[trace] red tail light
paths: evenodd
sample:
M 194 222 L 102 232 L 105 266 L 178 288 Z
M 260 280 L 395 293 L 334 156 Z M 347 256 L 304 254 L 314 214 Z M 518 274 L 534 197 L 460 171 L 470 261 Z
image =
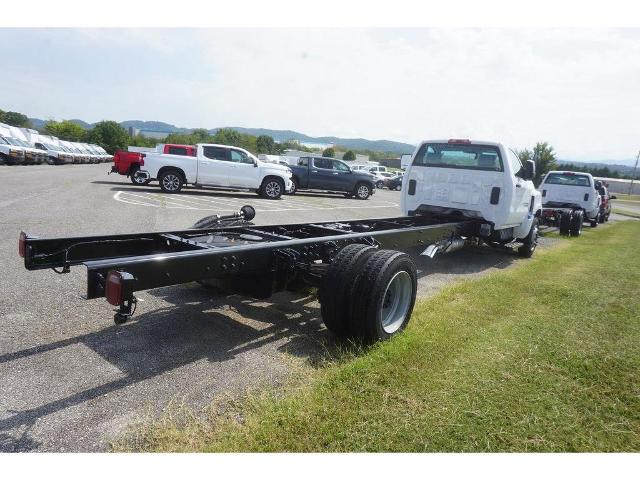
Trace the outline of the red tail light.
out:
M 146 156 L 146 154 L 142 153 L 141 152 L 140 159 L 140 165 L 143 166 L 144 166 L 144 159 Z
M 111 304 L 115 306 L 119 306 L 122 302 L 123 298 L 123 278 L 121 273 L 117 271 L 110 271 L 107 275 L 106 281 L 105 294 L 107 301 Z
M 471 141 L 468 139 L 449 139 L 448 142 L 450 144 L 471 144 Z
M 23 258 L 25 257 L 26 247 L 26 240 L 27 236 L 26 233 L 21 231 L 19 236 L 18 249 L 19 256 Z

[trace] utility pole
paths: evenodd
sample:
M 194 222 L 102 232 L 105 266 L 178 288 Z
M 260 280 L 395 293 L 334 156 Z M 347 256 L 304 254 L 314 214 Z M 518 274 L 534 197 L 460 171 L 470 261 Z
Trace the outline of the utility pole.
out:
M 629 194 L 630 196 L 633 192 L 633 186 L 634 180 L 636 176 L 637 166 L 638 168 L 638 162 L 640 158 L 640 150 L 639 150 L 636 160 L 634 168 L 630 185 Z

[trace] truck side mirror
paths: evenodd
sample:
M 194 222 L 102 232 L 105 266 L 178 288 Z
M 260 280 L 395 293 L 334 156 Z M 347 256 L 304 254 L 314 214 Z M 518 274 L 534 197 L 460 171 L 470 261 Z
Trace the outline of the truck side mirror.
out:
M 535 177 L 535 162 L 532 160 L 527 160 L 524 168 L 523 179 L 526 180 L 533 180 Z

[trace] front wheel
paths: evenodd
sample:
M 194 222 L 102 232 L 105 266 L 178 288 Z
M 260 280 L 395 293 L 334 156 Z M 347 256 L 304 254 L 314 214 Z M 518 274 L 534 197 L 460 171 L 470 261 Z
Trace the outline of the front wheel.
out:
M 523 241 L 523 245 L 518 248 L 518 253 L 520 257 L 526 258 L 530 258 L 533 254 L 537 246 L 538 242 L 539 226 L 539 222 L 538 218 L 534 218 L 529 232 L 527 236 Z
M 184 181 L 182 177 L 178 172 L 174 171 L 168 171 L 163 173 L 160 177 L 159 181 L 161 190 L 166 193 L 178 193 L 182 188 L 184 184 Z
M 264 181 L 262 186 L 260 190 L 260 194 L 265 198 L 272 200 L 276 200 L 280 198 L 284 192 L 284 183 L 281 179 L 275 178 L 269 178 Z
M 379 181 L 377 182 L 376 183 L 376 188 L 381 189 L 382 189 L 384 185 L 383 181 Z
M 357 185 L 355 194 L 357 198 L 361 200 L 365 200 L 368 199 L 371 194 L 371 188 L 366 184 L 361 184 Z

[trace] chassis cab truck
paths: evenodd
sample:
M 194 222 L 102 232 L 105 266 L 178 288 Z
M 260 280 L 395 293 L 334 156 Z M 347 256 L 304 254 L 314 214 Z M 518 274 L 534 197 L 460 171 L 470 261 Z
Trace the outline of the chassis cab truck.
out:
M 550 171 L 545 175 L 540 186 L 542 191 L 543 211 L 542 219 L 546 224 L 558 226 L 562 235 L 580 236 L 583 222 L 588 221 L 591 227 L 596 227 L 602 221 L 600 210 L 602 200 L 591 174 L 584 172 L 562 171 Z
M 499 143 L 454 139 L 424 141 L 417 148 L 405 173 L 402 188 L 401 207 L 405 215 L 452 215 L 481 221 L 479 236 L 483 242 L 493 246 L 504 246 L 520 243 L 519 254 L 525 257 L 530 257 L 537 243 L 538 224 L 542 209 L 541 198 L 533 183 L 535 165 L 532 160 L 523 165 L 513 151 Z
M 116 308 L 114 322 L 121 324 L 131 319 L 137 304 L 136 292 L 159 287 L 191 282 L 257 298 L 267 298 L 275 292 L 313 286 L 318 288 L 323 322 L 337 337 L 352 338 L 365 343 L 386 339 L 403 330 L 409 322 L 416 297 L 418 277 L 413 258 L 402 250 L 418 247 L 428 257 L 458 249 L 464 245 L 484 243 L 517 248 L 521 256 L 529 257 L 536 248 L 540 195 L 533 186 L 534 163 L 529 161 L 525 167 L 499 143 L 456 141 L 429 141 L 420 145 L 407 172 L 402 194 L 406 216 L 259 226 L 252 223 L 256 210 L 246 205 L 236 214 L 225 216 L 213 215 L 202 219 L 190 228 L 176 231 L 44 239 L 21 232 L 17 250 L 28 270 L 53 269 L 58 273 L 68 273 L 74 265 L 84 265 L 87 270 L 87 299 L 103 297 Z M 195 159 L 182 156 L 185 162 Z

